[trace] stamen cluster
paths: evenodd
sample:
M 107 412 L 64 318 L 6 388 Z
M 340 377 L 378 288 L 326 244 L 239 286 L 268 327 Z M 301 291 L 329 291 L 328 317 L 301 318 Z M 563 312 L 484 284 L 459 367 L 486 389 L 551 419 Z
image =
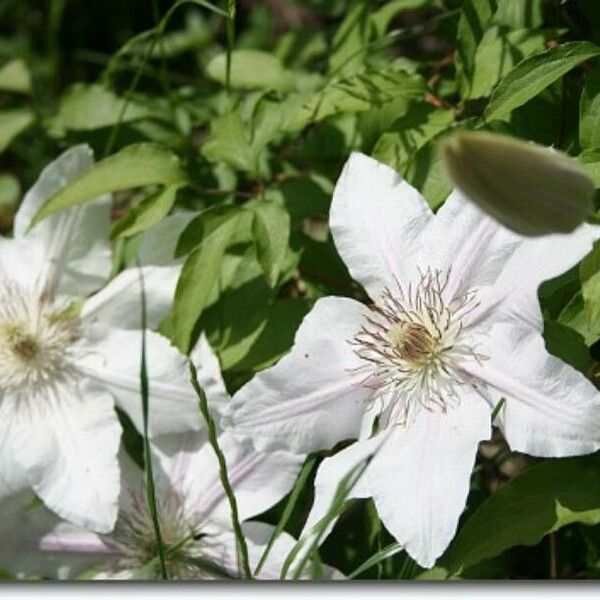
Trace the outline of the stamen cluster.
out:
M 462 362 L 469 360 L 483 361 L 486 357 L 476 352 L 475 347 L 463 329 L 464 318 L 478 306 L 476 291 L 472 290 L 457 297 L 448 297 L 447 290 L 450 273 L 429 268 L 421 273 L 418 282 L 404 287 L 398 281 L 394 290 L 386 288 L 365 317 L 365 323 L 350 343 L 355 347 L 355 353 L 366 363 L 359 369 L 367 374 L 362 384 L 373 388 L 374 394 L 370 407 L 378 410 L 381 424 L 407 424 L 420 408 L 445 412 L 459 403 L 458 387 L 469 384 L 476 385 L 460 368 Z
M 208 580 L 220 577 L 223 568 L 215 564 L 210 555 L 215 553 L 219 554 L 219 548 L 211 537 L 202 533 L 198 524 L 194 525 L 186 514 L 183 499 L 172 487 L 168 493 L 160 494 L 156 498 L 160 529 L 168 574 L 170 579 L 190 580 Z M 129 578 L 132 572 L 138 576 L 162 579 L 156 535 L 144 492 L 128 489 L 127 493 L 129 497 L 128 508 L 120 512 L 113 532 L 105 537 L 106 544 L 119 556 L 107 566 L 107 571 L 115 578 L 122 572 Z
M 0 284 L 0 391 L 15 393 L 23 391 L 34 393 L 41 387 L 50 383 L 56 378 L 67 376 L 70 369 L 69 349 L 80 335 L 78 319 L 69 313 L 56 308 L 51 298 L 36 286 L 26 289 L 13 282 Z

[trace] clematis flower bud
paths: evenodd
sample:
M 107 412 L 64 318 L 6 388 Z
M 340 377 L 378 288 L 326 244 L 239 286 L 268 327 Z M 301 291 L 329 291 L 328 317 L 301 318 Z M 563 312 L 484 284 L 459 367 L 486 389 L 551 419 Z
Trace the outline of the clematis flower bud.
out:
M 593 183 L 572 159 L 560 151 L 496 134 L 485 132 L 461 132 L 448 139 L 443 148 L 443 156 L 448 174 L 458 188 L 473 202 L 505 226 L 522 235 L 535 236 L 558 232 L 563 233 L 571 232 L 585 219 L 592 209 Z

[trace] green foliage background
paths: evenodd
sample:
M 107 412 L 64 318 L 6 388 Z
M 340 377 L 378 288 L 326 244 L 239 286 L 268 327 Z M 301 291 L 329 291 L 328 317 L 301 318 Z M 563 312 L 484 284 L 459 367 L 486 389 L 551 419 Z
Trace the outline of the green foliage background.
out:
M 103 191 L 115 192 L 113 239 L 116 270 L 133 263 L 138 252 L 150 258 L 157 247 L 168 247 L 185 262 L 172 310 L 161 329 L 186 353 L 202 329 L 218 353 L 231 392 L 288 351 L 298 325 L 317 297 L 328 294 L 365 297 L 338 257 L 327 227 L 328 204 L 340 168 L 352 150 L 362 150 L 397 169 L 420 190 L 435 210 L 451 189 L 438 157 L 438 140 L 458 129 L 497 131 L 559 148 L 576 158 L 600 188 L 600 4 L 595 0 L 246 0 L 210 3 L 202 0 L 157 1 L 3 0 L 0 4 L 0 228 L 7 234 L 21 194 L 59 150 L 81 141 L 91 144 L 100 163 L 50 200 L 39 217 L 86 200 Z M 433 570 L 425 572 L 395 547 L 369 501 L 349 503 L 334 532 L 320 550 L 322 560 L 360 578 L 596 578 L 600 573 L 600 457 L 540 461 L 511 453 L 498 433 L 490 443 L 483 443 L 457 538 Z M 546 322 L 547 349 L 597 381 L 600 331 L 600 249 L 598 245 L 579 267 L 541 286 L 539 294 Z M 297 535 L 311 502 L 311 475 L 287 526 Z M 141 459 L 140 440 L 123 416 L 129 451 Z M 264 516 L 276 524 L 285 503 Z

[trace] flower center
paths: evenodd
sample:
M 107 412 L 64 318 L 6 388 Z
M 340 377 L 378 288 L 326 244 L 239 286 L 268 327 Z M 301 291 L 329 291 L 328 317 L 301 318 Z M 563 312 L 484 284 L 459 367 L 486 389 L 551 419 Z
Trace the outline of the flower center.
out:
M 79 323 L 77 317 L 68 310 L 58 311 L 51 301 L 35 289 L 25 289 L 10 283 L 0 287 L 0 392 L 18 393 L 24 391 L 33 392 L 57 378 L 66 375 L 69 370 L 69 349 L 79 336 Z
M 419 323 L 407 322 L 393 323 L 388 330 L 388 338 L 400 357 L 404 360 L 416 363 L 428 361 L 435 351 L 437 342 L 436 338 L 432 335 L 428 329 Z
M 470 291 L 461 296 L 450 298 L 445 293 L 450 273 L 427 268 L 416 284 L 405 287 L 398 283 L 396 290 L 385 289 L 380 299 L 371 309 L 362 328 L 350 343 L 355 347 L 355 352 L 363 361 L 360 371 L 365 373 L 363 384 L 373 389 L 374 395 L 369 408 L 377 408 L 381 425 L 409 423 L 420 408 L 445 412 L 459 402 L 459 388 L 467 384 L 476 385 L 461 369 L 461 363 L 472 360 L 481 361 L 487 358 L 476 352 L 476 346 L 464 328 L 464 318 L 478 306 L 476 291 Z
M 131 572 L 134 578 L 138 572 L 145 572 L 145 577 L 161 579 L 158 548 L 155 531 L 144 494 L 140 491 L 129 490 L 131 505 L 130 510 L 120 512 L 113 533 L 105 537 L 106 543 L 117 550 L 119 557 L 107 567 L 110 572 L 116 574 L 123 571 Z M 198 554 L 199 549 L 198 538 L 194 528 L 185 516 L 182 500 L 178 494 L 172 493 L 157 497 L 157 506 L 162 540 L 166 555 L 166 564 L 169 577 L 175 579 L 206 579 L 207 575 L 201 559 Z

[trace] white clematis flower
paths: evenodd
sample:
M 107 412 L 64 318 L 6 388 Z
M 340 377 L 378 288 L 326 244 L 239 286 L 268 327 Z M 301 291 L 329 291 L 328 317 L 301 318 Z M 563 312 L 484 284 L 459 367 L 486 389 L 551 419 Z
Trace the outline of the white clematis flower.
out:
M 468 494 L 469 480 L 479 441 L 491 437 L 491 413 L 503 397 L 506 401 L 497 420 L 513 450 L 540 456 L 567 456 L 595 452 L 600 446 L 600 394 L 584 376 L 545 351 L 537 289 L 541 282 L 560 274 L 578 262 L 600 236 L 600 228 L 583 224 L 570 234 L 531 239 L 513 234 L 454 191 L 435 216 L 417 191 L 386 166 L 360 154 L 352 154 L 337 184 L 331 206 L 330 225 L 336 246 L 353 277 L 363 285 L 373 302 L 369 307 L 349 298 L 328 297 L 319 299 L 298 330 L 292 352 L 273 367 L 257 375 L 235 395 L 228 418 L 236 435 L 252 438 L 258 450 L 286 448 L 304 453 L 331 447 L 341 440 L 359 437 L 359 441 L 323 462 L 316 480 L 316 500 L 307 528 L 326 512 L 339 480 L 362 459 L 374 455 L 352 494 L 357 497 L 372 497 L 385 526 L 421 565 L 431 567 L 453 537 Z
M 141 339 L 140 276 L 138 269 L 127 269 L 106 285 L 112 262 L 108 240 L 110 195 L 103 196 L 83 205 L 52 216 L 28 231 L 31 218 L 51 195 L 92 165 L 94 155 L 86 145 L 69 149 L 45 169 L 32 189 L 27 193 L 15 220 L 13 239 L 0 238 L 0 499 L 30 486 L 47 506 L 65 518 L 103 533 L 112 529 L 116 519 L 119 488 L 118 448 L 121 429 L 114 408 L 116 402 L 141 429 L 141 409 L 139 376 Z M 148 331 L 147 344 L 150 385 L 150 430 L 153 435 L 201 428 L 196 396 L 189 382 L 187 362 L 162 336 Z M 154 328 L 169 309 L 180 267 L 147 267 L 143 268 L 147 300 L 149 326 Z M 203 338 L 194 358 L 202 363 L 201 376 L 213 403 L 226 398 L 216 359 Z
M 131 579 L 160 578 L 155 532 L 147 506 L 142 470 L 122 452 L 121 459 L 123 477 L 119 513 L 114 532 L 103 536 L 59 520 L 43 506 L 26 509 L 14 507 L 13 514 L 0 520 L 0 567 L 23 577 L 31 573 L 64 578 L 74 578 L 86 568 L 98 579 Z M 219 467 L 212 448 L 200 433 L 191 433 L 164 437 L 153 448 L 155 459 L 155 492 L 162 538 L 167 552 L 167 572 L 171 579 L 213 579 L 243 576 L 238 565 L 236 541 L 231 521 L 230 507 L 219 477 Z M 229 477 L 238 505 L 239 515 L 247 542 L 250 567 L 255 570 L 274 529 L 271 525 L 248 520 L 270 508 L 288 493 L 293 485 L 305 457 L 287 452 L 255 453 L 249 443 L 241 444 L 226 432 L 218 438 L 227 462 Z M 294 539 L 284 532 L 275 542 L 259 574 L 261 579 L 278 579 L 284 560 L 294 545 Z

